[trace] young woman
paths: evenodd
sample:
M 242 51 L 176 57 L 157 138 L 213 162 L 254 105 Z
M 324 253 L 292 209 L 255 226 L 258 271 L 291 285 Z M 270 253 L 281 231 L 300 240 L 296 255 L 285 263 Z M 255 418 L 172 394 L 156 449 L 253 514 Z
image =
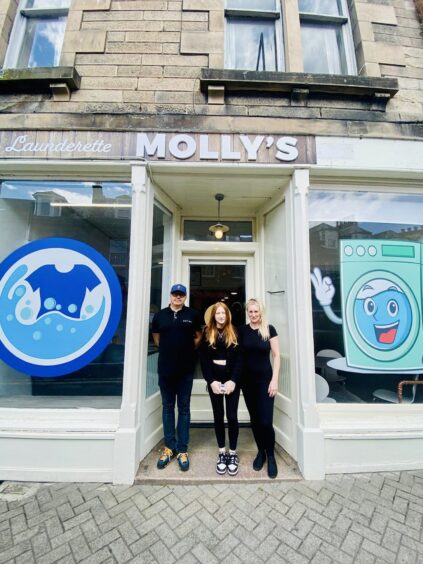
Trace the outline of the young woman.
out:
M 219 302 L 210 307 L 210 314 L 206 322 L 200 352 L 200 358 L 203 375 L 207 383 L 207 387 L 210 397 L 213 411 L 215 432 L 219 450 L 216 470 L 219 475 L 227 473 L 232 476 L 238 474 L 239 464 L 239 459 L 236 452 L 239 429 L 237 415 L 240 392 L 239 382 L 241 369 L 241 356 L 236 333 L 231 320 L 231 314 L 225 303 Z M 225 407 L 228 424 L 229 444 L 229 453 L 225 447 L 225 428 L 224 423 Z
M 274 398 L 278 390 L 278 377 L 280 366 L 280 357 L 278 336 L 275 328 L 267 323 L 262 303 L 256 299 L 251 299 L 247 302 L 246 307 L 249 323 L 240 328 L 240 337 L 243 353 L 243 372 L 241 384 L 247 408 L 250 414 L 252 431 L 258 448 L 258 452 L 253 463 L 254 470 L 260 471 L 267 459 L 268 464 L 267 469 L 269 478 L 276 478 L 278 471 L 274 452 L 275 440 L 275 434 L 273 426 L 273 414 Z M 270 360 L 270 352 L 273 359 L 273 368 Z

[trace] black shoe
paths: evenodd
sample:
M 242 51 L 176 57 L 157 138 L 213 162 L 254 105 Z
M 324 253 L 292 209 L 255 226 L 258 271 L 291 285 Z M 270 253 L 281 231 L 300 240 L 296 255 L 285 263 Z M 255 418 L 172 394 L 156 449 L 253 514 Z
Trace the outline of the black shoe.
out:
M 253 469 L 256 471 L 260 471 L 263 467 L 264 464 L 266 460 L 266 452 L 263 450 L 259 450 L 253 462 Z
M 276 460 L 274 456 L 272 455 L 268 455 L 268 467 L 267 469 L 269 478 L 274 479 L 276 478 L 278 474 L 278 470 Z
M 227 469 L 228 473 L 230 476 L 234 476 L 238 473 L 239 469 L 239 459 L 237 455 L 235 454 L 228 454 L 227 459 Z
M 219 451 L 216 467 L 216 472 L 221 475 L 225 474 L 227 470 L 227 461 L 228 461 L 227 457 L 228 457 L 227 453 L 220 453 Z

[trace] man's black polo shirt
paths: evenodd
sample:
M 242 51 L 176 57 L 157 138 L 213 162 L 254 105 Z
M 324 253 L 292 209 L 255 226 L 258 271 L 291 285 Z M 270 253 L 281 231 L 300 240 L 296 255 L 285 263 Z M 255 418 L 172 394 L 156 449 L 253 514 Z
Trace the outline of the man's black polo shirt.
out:
M 160 333 L 158 368 L 159 378 L 170 376 L 180 376 L 193 373 L 197 356 L 195 351 L 194 340 L 195 333 L 201 330 L 200 314 L 197 311 L 184 305 L 181 310 L 174 312 L 169 306 L 156 313 L 152 321 L 152 333 Z

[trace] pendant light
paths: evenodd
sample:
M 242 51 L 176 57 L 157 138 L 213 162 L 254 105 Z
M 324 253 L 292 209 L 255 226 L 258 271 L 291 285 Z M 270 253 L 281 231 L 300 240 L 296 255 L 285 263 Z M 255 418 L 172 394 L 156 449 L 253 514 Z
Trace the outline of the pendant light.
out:
M 209 230 L 214 236 L 217 240 L 221 240 L 225 233 L 229 231 L 229 227 L 221 223 L 220 216 L 220 202 L 224 199 L 224 195 L 220 193 L 215 194 L 215 199 L 218 203 L 218 216 L 217 223 L 209 227 Z

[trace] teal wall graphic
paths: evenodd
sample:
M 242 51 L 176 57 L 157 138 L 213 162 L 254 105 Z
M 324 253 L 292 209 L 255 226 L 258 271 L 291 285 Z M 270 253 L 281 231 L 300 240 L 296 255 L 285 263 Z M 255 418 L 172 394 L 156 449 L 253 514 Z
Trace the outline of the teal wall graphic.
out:
M 349 367 L 388 372 L 423 369 L 422 296 L 423 253 L 421 243 L 372 239 L 340 240 L 340 262 L 342 318 L 337 317 L 330 306 L 336 290 L 329 276 L 322 276 L 321 270 L 316 267 L 311 275 L 316 297 L 328 317 L 335 323 L 342 324 L 346 361 Z

